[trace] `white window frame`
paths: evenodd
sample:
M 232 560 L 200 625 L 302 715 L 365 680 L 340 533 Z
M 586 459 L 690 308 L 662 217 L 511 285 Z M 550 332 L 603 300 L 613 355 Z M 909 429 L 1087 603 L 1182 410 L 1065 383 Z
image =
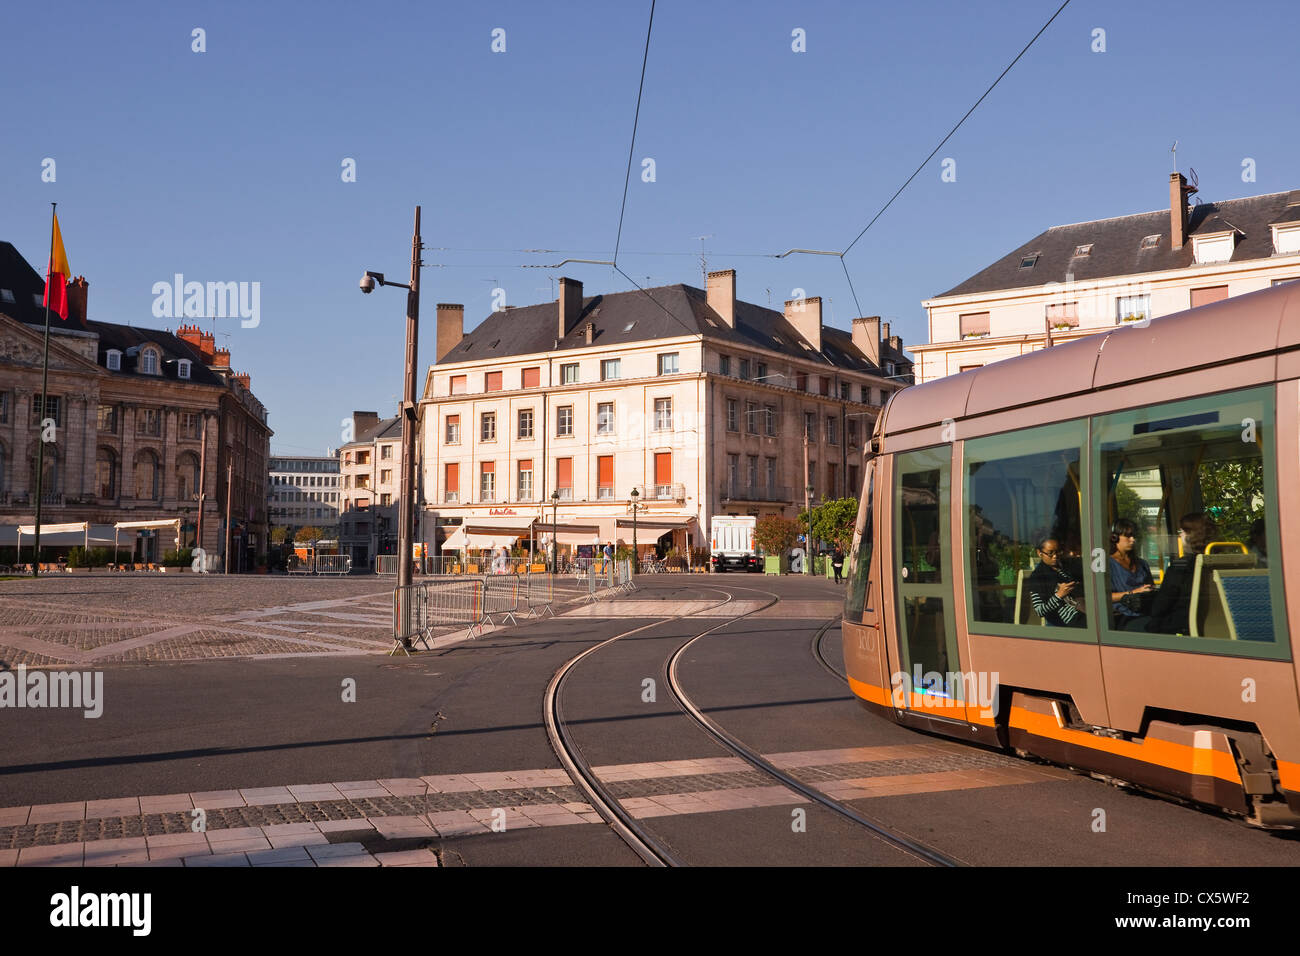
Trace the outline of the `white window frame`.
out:
M 615 435 L 615 405 L 612 401 L 605 403 L 597 403 L 597 422 L 596 435 Z
M 557 437 L 572 437 L 574 434 L 574 408 L 571 404 L 564 406 L 557 406 L 556 411 L 556 433 Z
M 672 397 L 654 399 L 654 431 L 672 431 L 673 427 L 672 418 Z
M 679 352 L 663 353 L 658 355 L 658 375 L 678 374 L 679 370 Z
M 106 369 L 114 371 L 120 371 L 122 354 L 121 350 L 113 349 L 109 349 L 106 354 Z
M 621 358 L 601 359 L 601 380 L 606 381 L 619 380 L 621 377 Z

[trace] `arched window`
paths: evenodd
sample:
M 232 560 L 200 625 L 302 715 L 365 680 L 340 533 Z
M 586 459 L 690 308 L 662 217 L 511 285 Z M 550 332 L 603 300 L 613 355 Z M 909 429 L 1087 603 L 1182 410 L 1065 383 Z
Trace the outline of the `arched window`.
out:
M 176 494 L 178 502 L 184 502 L 192 500 L 196 497 L 198 489 L 198 460 L 190 453 L 179 457 L 176 464 L 177 484 L 177 490 Z
M 115 499 L 117 495 L 117 455 L 109 448 L 100 448 L 97 453 L 96 468 L 96 487 L 98 497 L 105 499 Z
M 59 491 L 59 467 L 57 446 L 53 444 L 46 444 L 43 459 L 43 472 L 41 484 L 41 494 L 43 499 L 50 501 Z M 34 451 L 29 460 L 30 492 L 34 496 L 36 492 L 37 483 L 36 479 L 38 455 Z
M 142 451 L 135 458 L 135 498 L 146 500 L 157 500 L 160 492 L 160 471 L 157 457 L 150 451 Z
M 150 347 L 141 348 L 140 357 L 140 364 L 139 371 L 143 374 L 155 375 L 159 374 L 159 356 L 157 350 Z

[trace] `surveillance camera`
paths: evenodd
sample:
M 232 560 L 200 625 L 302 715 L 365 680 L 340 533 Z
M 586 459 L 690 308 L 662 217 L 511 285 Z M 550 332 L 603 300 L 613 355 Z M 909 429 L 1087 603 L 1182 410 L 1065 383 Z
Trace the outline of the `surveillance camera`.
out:
M 376 287 L 376 281 L 370 274 L 366 274 L 360 281 L 359 286 L 362 293 L 367 294 L 373 292 Z

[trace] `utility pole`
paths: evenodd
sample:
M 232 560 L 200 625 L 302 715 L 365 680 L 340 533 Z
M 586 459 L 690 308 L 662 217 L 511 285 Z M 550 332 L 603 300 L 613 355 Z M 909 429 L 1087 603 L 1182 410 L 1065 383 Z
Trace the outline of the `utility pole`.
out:
M 413 527 L 415 483 L 416 395 L 419 307 L 419 275 L 421 243 L 421 207 L 417 205 L 415 212 L 407 311 L 404 396 L 402 406 L 402 471 L 399 510 L 398 561 L 399 595 L 399 624 L 404 646 L 410 647 L 410 589 L 413 583 Z
M 805 511 L 808 515 L 808 529 L 804 551 L 804 574 L 811 574 L 812 525 L 811 502 L 812 487 L 810 483 L 808 454 L 809 450 L 809 429 L 806 419 L 805 421 L 803 440 L 803 467 L 805 486 Z

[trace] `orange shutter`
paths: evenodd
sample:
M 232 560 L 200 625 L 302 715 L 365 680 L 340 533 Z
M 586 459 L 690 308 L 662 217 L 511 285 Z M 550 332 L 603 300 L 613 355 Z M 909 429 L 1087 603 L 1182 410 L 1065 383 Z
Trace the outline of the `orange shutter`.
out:
M 460 416 L 458 415 L 447 415 L 447 424 L 450 426 L 459 426 Z
M 654 465 L 655 485 L 666 485 L 671 483 L 671 452 L 655 453 Z
M 463 394 L 467 392 L 467 375 L 456 375 L 451 377 L 450 384 L 450 394 Z
M 490 474 L 494 472 L 494 462 L 481 462 L 481 473 L 486 474 Z
M 572 488 L 572 458 L 560 458 L 556 460 L 557 488 Z
M 521 472 L 525 472 L 532 471 L 532 459 L 523 459 L 518 461 L 518 467 Z
M 458 463 L 447 463 L 445 467 L 445 491 L 450 492 L 458 492 L 458 483 L 459 467 Z
M 1191 289 L 1191 307 L 1194 308 L 1220 301 L 1228 298 L 1228 285 L 1195 289 Z
M 597 485 L 607 487 L 613 485 L 613 456 L 599 456 L 597 460 Z
M 540 367 L 530 367 L 522 369 L 522 387 L 526 389 L 539 387 L 540 381 Z
M 972 335 L 990 335 L 990 313 L 986 311 L 972 314 L 960 314 L 959 319 L 959 327 L 961 336 Z
M 498 391 L 502 389 L 502 371 L 485 372 L 485 391 Z

